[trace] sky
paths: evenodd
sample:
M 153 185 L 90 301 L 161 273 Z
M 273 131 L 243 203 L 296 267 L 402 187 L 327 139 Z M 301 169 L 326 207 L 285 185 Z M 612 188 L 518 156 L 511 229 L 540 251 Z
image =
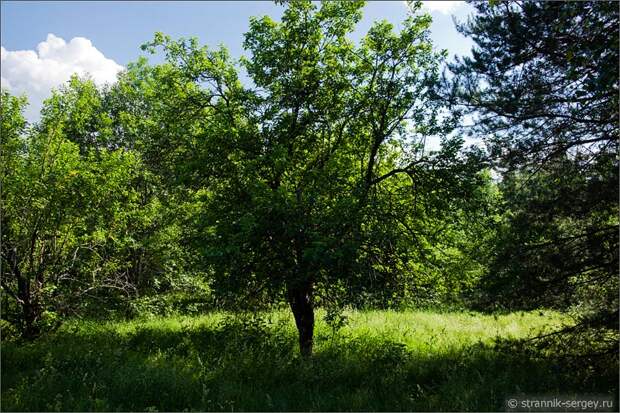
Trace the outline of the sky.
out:
M 197 37 L 201 43 L 214 47 L 224 43 L 236 59 L 243 55 L 242 42 L 251 16 L 269 15 L 276 20 L 282 15 L 283 7 L 267 1 L 22 1 L 3 0 L 0 4 L 0 42 L 1 46 L 0 83 L 13 94 L 25 94 L 31 102 L 25 113 L 28 121 L 36 121 L 43 100 L 49 96 L 52 89 L 67 81 L 73 73 L 89 74 L 98 85 L 113 82 L 117 73 L 128 64 L 144 54 L 140 49 L 140 45 L 152 39 L 155 32 L 160 31 L 173 37 Z M 474 8 L 461 1 L 425 1 L 422 7 L 432 15 L 431 37 L 436 48 L 448 50 L 450 56 L 468 54 L 473 42 L 457 33 L 452 18 L 463 21 Z M 406 17 L 407 5 L 402 1 L 369 1 L 364 10 L 364 17 L 352 37 L 357 40 L 366 33 L 374 20 L 386 19 L 397 26 Z

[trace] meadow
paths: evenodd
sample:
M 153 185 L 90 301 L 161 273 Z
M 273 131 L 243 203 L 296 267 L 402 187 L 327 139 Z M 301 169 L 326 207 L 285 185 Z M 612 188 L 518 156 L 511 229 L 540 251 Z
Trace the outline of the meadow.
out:
M 216 312 L 200 316 L 155 317 L 113 322 L 74 320 L 33 342 L 10 341 L 2 343 L 2 411 L 11 411 L 406 411 L 489 411 L 504 410 L 505 395 L 522 392 L 539 393 L 566 393 L 572 390 L 587 391 L 583 383 L 572 382 L 561 364 L 546 358 L 513 353 L 508 344 L 571 322 L 567 316 L 547 310 L 496 315 L 467 312 L 399 311 L 348 311 L 346 325 L 335 331 L 324 322 L 320 311 L 317 323 L 314 355 L 307 359 L 299 355 L 295 326 L 287 310 L 244 316 Z M 601 383 L 590 383 L 600 390 Z

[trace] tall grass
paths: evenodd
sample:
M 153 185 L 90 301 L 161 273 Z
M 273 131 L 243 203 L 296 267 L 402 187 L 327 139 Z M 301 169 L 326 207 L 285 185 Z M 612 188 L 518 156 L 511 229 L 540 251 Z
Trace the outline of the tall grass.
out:
M 497 348 L 498 338 L 505 340 L 519 339 L 571 321 L 559 313 L 547 312 L 517 313 L 499 316 L 464 313 L 373 311 L 347 313 L 348 325 L 336 332 L 318 317 L 314 356 L 308 360 L 298 355 L 295 327 L 288 312 L 275 311 L 256 317 L 236 317 L 223 313 L 213 313 L 198 317 L 170 317 L 106 323 L 81 321 L 68 322 L 57 332 L 33 342 L 2 342 L 2 410 L 57 411 L 192 411 L 270 411 L 275 410 L 296 411 L 503 410 L 504 396 L 519 392 L 552 393 L 613 391 L 610 382 L 584 383 L 569 380 L 559 366 L 544 358 L 510 354 Z

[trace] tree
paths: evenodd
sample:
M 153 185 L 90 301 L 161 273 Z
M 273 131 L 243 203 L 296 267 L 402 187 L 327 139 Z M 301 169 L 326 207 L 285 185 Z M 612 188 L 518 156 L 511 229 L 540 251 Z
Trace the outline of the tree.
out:
M 484 136 L 503 178 L 501 186 L 505 199 L 504 218 L 494 250 L 495 258 L 485 284 L 495 303 L 521 307 L 552 306 L 581 308 L 580 324 L 572 330 L 593 329 L 604 332 L 601 339 L 602 353 L 617 352 L 618 304 L 618 49 L 618 6 L 616 2 L 525 2 L 513 1 L 494 4 L 474 3 L 478 13 L 466 23 L 459 26 L 459 30 L 476 42 L 471 58 L 463 58 L 450 67 L 455 76 L 451 85 L 451 98 L 455 109 L 475 115 L 478 119 L 471 133 Z M 617 332 L 610 342 L 606 331 Z
M 76 89 L 93 88 L 92 83 L 73 79 L 68 89 L 55 93 L 44 105 L 42 121 L 27 130 L 21 114 L 24 102 L 13 97 L 4 91 L 2 95 L 2 238 L 1 242 L 2 288 L 19 311 L 2 312 L 21 327 L 24 337 L 32 338 L 38 335 L 43 324 L 53 324 L 57 313 L 83 303 L 83 299 L 102 289 L 117 290 L 127 295 L 135 286 L 127 277 L 126 265 L 117 252 L 131 240 L 132 217 L 138 209 L 138 197 L 131 184 L 140 172 L 140 162 L 135 153 L 118 150 L 106 150 L 98 152 L 87 146 L 80 147 L 67 137 L 75 133 L 80 124 L 69 119 L 73 115 L 87 114 L 91 104 L 82 99 L 77 99 L 79 111 L 66 104 L 77 100 L 71 98 Z
M 167 62 L 153 68 L 136 66 L 134 91 L 148 84 L 148 97 L 142 106 L 152 109 L 143 124 L 152 148 L 161 155 L 153 165 L 163 175 L 190 189 L 203 204 L 200 237 L 205 260 L 214 268 L 215 290 L 235 296 L 239 305 L 249 305 L 258 294 L 278 300 L 283 294 L 294 315 L 302 355 L 312 353 L 316 294 L 324 302 L 335 301 L 336 293 L 368 274 L 377 274 L 379 268 L 392 275 L 407 270 L 407 222 L 418 218 L 424 203 L 410 208 L 397 198 L 407 191 L 431 195 L 424 197 L 428 212 L 444 213 L 482 183 L 480 153 L 462 154 L 460 139 L 446 140 L 441 153 L 425 152 L 420 143 L 425 136 L 446 134 L 450 127 L 437 119 L 443 103 L 435 95 L 442 53 L 433 50 L 429 37 L 430 16 L 416 14 L 422 4 L 416 2 L 398 34 L 388 22 L 376 22 L 358 46 L 347 37 L 361 17 L 362 2 L 324 2 L 319 6 L 309 1 L 289 2 L 280 23 L 267 17 L 253 18 L 243 46 L 250 54 L 241 61 L 254 87 L 244 87 L 238 79 L 238 71 L 225 49 L 213 50 L 199 46 L 195 39 L 174 41 L 161 34 L 143 48 L 153 51 L 162 46 Z M 397 232 L 400 241 L 390 239 Z M 417 201 L 415 194 L 405 199 Z

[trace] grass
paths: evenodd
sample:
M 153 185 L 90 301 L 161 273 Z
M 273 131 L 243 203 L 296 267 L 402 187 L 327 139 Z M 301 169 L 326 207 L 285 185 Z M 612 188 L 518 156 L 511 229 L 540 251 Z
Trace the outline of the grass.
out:
M 206 411 L 373 411 L 502 410 L 505 395 L 523 392 L 535 393 L 604 392 L 600 384 L 571 383 L 560 367 L 549 360 L 512 354 L 497 349 L 497 337 L 506 340 L 519 339 L 569 321 L 564 315 L 551 312 L 516 313 L 498 316 L 466 313 L 372 311 L 347 313 L 349 323 L 336 333 L 319 318 L 315 336 L 315 355 L 309 360 L 299 357 L 294 326 L 288 311 L 266 313 L 260 319 L 234 318 L 224 313 L 213 313 L 199 317 L 166 317 L 117 322 L 71 321 L 56 332 L 31 343 L 19 342 L 2 342 L 2 411 L 19 411 Z

